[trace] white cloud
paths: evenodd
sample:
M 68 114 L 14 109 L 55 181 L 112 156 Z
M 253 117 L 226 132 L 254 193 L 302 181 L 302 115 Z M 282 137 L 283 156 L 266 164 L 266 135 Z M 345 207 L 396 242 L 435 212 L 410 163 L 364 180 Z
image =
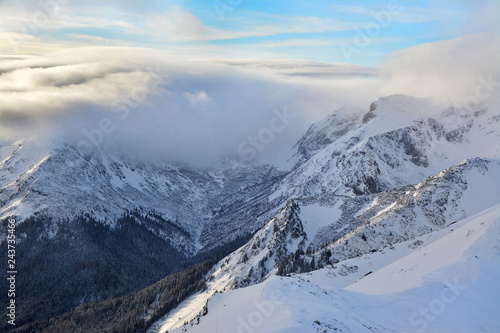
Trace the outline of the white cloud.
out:
M 481 77 L 486 79 L 492 75 L 494 81 L 500 81 L 500 59 L 497 54 L 500 47 L 500 34 L 490 33 L 476 34 L 448 40 L 420 45 L 395 52 L 389 56 L 387 60 L 381 67 L 382 74 L 391 78 L 381 89 L 381 94 L 399 93 L 417 96 L 435 96 L 445 100 L 459 103 L 469 96 L 474 94 L 477 87 L 481 82 Z M 497 91 L 496 95 L 500 96 Z
M 76 141 L 85 139 L 81 131 L 95 129 L 103 118 L 110 119 L 117 130 L 105 136 L 103 144 L 115 147 L 121 145 L 146 158 L 162 158 L 198 164 L 214 164 L 223 154 L 235 154 L 239 144 L 268 125 L 274 115 L 272 110 L 285 108 L 296 117 L 257 157 L 262 161 L 271 161 L 289 153 L 289 149 L 313 121 L 319 120 L 339 107 L 353 105 L 368 108 L 369 103 L 382 96 L 399 93 L 421 96 L 438 96 L 445 99 L 461 100 L 474 93 L 480 76 L 488 80 L 490 73 L 495 81 L 500 81 L 500 67 L 497 51 L 500 45 L 498 34 L 478 34 L 445 41 L 421 45 L 392 53 L 381 67 L 382 82 L 377 69 L 364 66 L 325 63 L 302 60 L 236 59 L 188 55 L 181 52 L 129 47 L 85 47 L 53 52 L 43 56 L 0 56 L 0 115 L 2 119 L 0 130 L 3 140 L 24 137 L 35 132 L 41 137 L 66 136 Z M 118 111 L 128 109 L 126 117 Z
M 303 60 L 299 60 L 277 59 L 273 60 L 253 59 L 240 59 L 224 60 L 215 60 L 218 63 L 261 71 L 265 72 L 270 71 L 277 74 L 288 77 L 316 78 L 335 79 L 358 77 L 372 78 L 378 76 L 378 70 L 372 67 L 359 65 L 340 63 L 328 63 Z
M 194 107 L 203 106 L 209 104 L 212 99 L 205 91 L 201 90 L 202 91 L 196 91 L 193 93 L 187 92 L 185 92 L 181 95 Z
M 241 38 L 270 36 L 280 34 L 314 33 L 318 33 L 342 31 L 354 29 L 359 26 L 355 24 L 324 18 L 300 16 L 292 16 L 275 15 L 253 12 L 242 12 L 240 16 L 226 19 L 230 24 L 231 28 L 216 28 L 205 25 L 199 18 L 178 6 L 173 6 L 162 14 L 155 14 L 147 17 L 147 25 L 151 34 L 162 39 L 175 42 L 182 41 L 207 41 L 237 39 Z
M 276 15 L 253 12 L 242 12 L 241 16 L 235 17 L 230 19 L 232 29 L 209 29 L 207 39 L 214 40 L 234 39 L 250 37 L 256 37 L 271 36 L 279 34 L 294 34 L 317 33 L 336 32 L 350 30 L 362 27 L 358 24 L 325 18 L 302 16 L 292 16 Z
M 111 18 L 109 16 L 104 16 L 103 12 L 107 10 L 99 7 L 94 7 L 92 12 L 88 12 L 82 15 L 81 10 L 78 6 L 69 6 L 62 4 L 55 6 L 46 7 L 41 5 L 47 2 L 40 1 L 32 3 L 26 2 L 8 2 L 0 3 L 0 30 L 5 31 L 15 31 L 19 33 L 36 35 L 39 31 L 46 30 L 81 28 L 90 28 L 94 29 L 107 28 L 114 28 L 130 30 L 135 29 L 134 25 L 124 20 Z
M 262 161 L 269 161 L 286 154 L 313 121 L 317 121 L 336 108 L 346 104 L 368 105 L 374 98 L 374 79 L 365 80 L 362 75 L 373 76 L 373 69 L 339 64 L 333 65 L 303 61 L 220 60 L 200 59 L 185 60 L 171 57 L 169 53 L 148 49 L 101 47 L 91 47 L 56 52 L 43 56 L 0 61 L 0 113 L 2 117 L 1 133 L 4 140 L 24 137 L 36 131 L 40 137 L 66 136 L 76 141 L 85 139 L 82 130 L 94 130 L 103 118 L 111 119 L 117 130 L 105 136 L 104 146 L 122 145 L 141 156 L 177 160 L 197 164 L 215 164 L 224 154 L 237 154 L 238 144 L 268 125 L 275 109 L 286 108 L 297 117 L 257 156 Z M 317 72 L 330 72 L 330 79 L 317 79 Z M 357 70 L 361 75 L 346 79 L 345 73 Z M 121 118 L 123 109 L 128 109 L 126 117 Z
M 162 14 L 154 14 L 148 17 L 146 23 L 152 34 L 162 39 L 165 39 L 169 41 L 200 41 L 205 39 L 205 32 L 206 28 L 202 21 L 199 18 L 177 6 L 173 6 Z
M 99 45 L 109 45 L 111 41 L 108 39 L 97 36 L 84 34 L 80 34 L 70 33 L 71 34 L 67 34 L 68 37 L 81 40 Z

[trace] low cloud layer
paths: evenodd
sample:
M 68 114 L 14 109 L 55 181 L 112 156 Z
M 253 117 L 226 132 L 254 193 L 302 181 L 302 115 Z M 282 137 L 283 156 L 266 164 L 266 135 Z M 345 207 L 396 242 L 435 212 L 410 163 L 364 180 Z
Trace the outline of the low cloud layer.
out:
M 197 165 L 215 165 L 224 155 L 236 155 L 242 152 L 239 146 L 269 126 L 277 111 L 290 115 L 290 122 L 278 132 L 264 138 L 265 144 L 255 157 L 260 161 L 273 161 L 288 155 L 290 149 L 311 123 L 320 119 L 342 105 L 366 105 L 377 96 L 367 91 L 374 91 L 376 70 L 362 66 L 314 63 L 306 61 L 208 60 L 195 59 L 188 61 L 173 57 L 165 52 L 146 49 L 93 47 L 55 52 L 44 56 L 15 59 L 7 58 L 0 62 L 0 92 L 2 119 L 2 140 L 7 141 L 34 135 L 48 140 L 59 137 L 71 138 L 77 143 L 82 140 L 107 147 L 119 147 L 145 158 L 159 158 L 185 162 Z
M 455 39 L 420 45 L 406 49 L 401 50 L 390 55 L 387 60 L 381 67 L 381 74 L 390 78 L 381 88 L 381 94 L 387 94 L 398 93 L 419 96 L 434 96 L 445 102 L 460 105 L 483 90 L 480 86 L 484 85 L 484 81 L 491 81 L 496 92 L 488 90 L 491 94 L 491 98 L 483 99 L 482 102 L 488 104 L 499 103 L 495 96 L 500 96 L 499 90 L 500 80 L 500 59 L 497 54 L 500 49 L 500 38 L 498 34 L 490 33 L 469 35 Z
M 399 93 L 421 96 L 432 96 L 447 100 L 460 101 L 475 92 L 479 76 L 499 81 L 498 36 L 490 34 L 478 34 L 401 50 L 389 56 L 380 69 L 346 64 L 332 64 L 293 60 L 213 59 L 200 58 L 187 60 L 163 51 L 135 48 L 99 47 L 70 49 L 41 56 L 0 58 L 1 139 L 4 143 L 31 136 L 47 140 L 62 137 L 77 144 L 85 142 L 81 149 L 97 145 L 112 149 L 118 148 L 141 157 L 185 162 L 198 166 L 215 165 L 226 155 L 240 155 L 243 151 L 260 162 L 283 161 L 290 153 L 290 149 L 310 125 L 340 107 L 354 106 L 368 109 L 368 104 L 382 96 Z M 250 153 L 247 145 L 256 137 L 260 148 Z

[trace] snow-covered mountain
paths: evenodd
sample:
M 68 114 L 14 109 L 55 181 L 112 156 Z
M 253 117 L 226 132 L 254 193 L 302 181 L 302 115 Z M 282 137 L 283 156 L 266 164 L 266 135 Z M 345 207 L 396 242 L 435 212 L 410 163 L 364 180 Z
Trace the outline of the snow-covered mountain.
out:
M 75 146 L 66 142 L 53 142 L 45 147 L 27 139 L 2 148 L 0 165 L 2 230 L 0 240 L 4 251 L 7 234 L 7 216 L 15 215 L 16 221 L 18 287 L 25 292 L 18 297 L 20 325 L 57 316 L 81 304 L 118 296 L 145 288 L 173 272 L 233 249 L 264 223 L 273 214 L 271 204 L 267 199 L 272 185 L 283 173 L 270 166 L 234 164 L 223 170 L 202 170 L 176 164 L 138 161 L 129 156 L 100 149 L 82 155 Z M 44 306 L 46 299 L 52 299 L 57 306 Z M 7 273 L 6 262 L 1 262 L 0 267 Z
M 418 182 L 429 176 L 459 163 L 468 158 L 478 157 L 497 158 L 500 153 L 499 146 L 491 143 L 498 141 L 499 129 L 498 124 L 499 118 L 498 111 L 482 109 L 470 111 L 440 105 L 427 99 L 418 99 L 406 96 L 396 95 L 382 98 L 371 104 L 369 111 L 360 112 L 356 110 L 340 110 L 319 123 L 312 126 L 297 145 L 298 162 L 293 170 L 279 183 L 275 185 L 273 196 L 289 199 L 295 197 L 306 197 L 331 193 L 342 195 L 357 195 L 379 192 Z
M 420 249 L 442 233 L 443 228 L 453 229 L 453 224 L 461 225 L 466 218 L 484 211 L 498 204 L 500 196 L 498 181 L 500 177 L 500 160 L 475 159 L 469 160 L 430 177 L 419 183 L 373 195 L 311 199 L 289 201 L 281 212 L 262 229 L 245 245 L 221 261 L 213 270 L 209 278 L 208 289 L 187 301 L 159 325 L 163 330 L 172 329 L 194 318 L 217 293 L 245 287 L 266 281 L 276 275 L 305 275 L 309 272 L 327 267 L 334 286 L 338 288 L 347 286 L 346 281 L 353 282 L 405 255 Z M 377 257 L 376 265 L 359 259 Z
M 498 114 L 491 110 L 476 110 L 472 112 L 436 105 L 431 101 L 402 96 L 390 96 L 373 103 L 368 112 L 356 114 L 356 110 L 341 110 L 312 126 L 296 146 L 297 164 L 284 178 L 275 184 L 270 199 L 284 201 L 279 212 L 242 247 L 221 261 L 210 274 L 207 290 L 190 298 L 150 330 L 162 332 L 183 326 L 187 331 L 210 331 L 213 320 L 197 329 L 195 323 L 206 320 L 200 314 L 205 312 L 213 300 L 225 299 L 220 292 L 239 295 L 224 304 L 231 308 L 247 309 L 249 305 L 236 299 L 247 292 L 231 290 L 246 288 L 253 290 L 280 283 L 274 275 L 310 274 L 327 267 L 334 287 L 342 287 L 389 264 L 396 259 L 422 248 L 447 228 L 500 203 L 500 166 L 498 146 L 488 142 L 497 142 L 499 137 Z M 277 329 L 280 325 L 273 321 L 257 330 L 264 332 L 304 332 L 303 327 L 295 323 L 297 330 L 285 323 L 282 330 Z M 377 257 L 378 266 L 368 265 L 371 269 L 361 269 L 360 258 Z M 219 331 L 235 331 L 237 327 L 220 323 Z M 318 325 L 318 331 L 334 331 L 333 323 L 324 326 Z M 316 289 L 305 303 L 314 304 L 319 293 Z M 346 324 L 342 330 L 357 331 L 354 324 Z M 374 326 L 383 332 L 385 327 L 375 320 Z M 263 282 L 264 286 L 248 287 Z M 355 320 L 361 323 L 359 315 Z
M 89 213 L 93 218 L 112 225 L 124 212 L 139 209 L 140 214 L 161 217 L 163 225 L 153 230 L 191 256 L 212 241 L 207 238 L 203 230 L 211 219 L 218 219 L 225 225 L 225 215 L 254 216 L 261 215 L 265 206 L 257 207 L 261 193 L 265 193 L 280 173 L 270 166 L 239 166 L 222 170 L 200 170 L 181 165 L 135 161 L 128 156 L 98 149 L 86 154 L 81 154 L 75 145 L 53 141 L 48 147 L 42 147 L 35 142 L 23 140 L 1 149 L 2 162 L 0 178 L 2 182 L 1 219 L 14 215 L 21 221 L 31 215 L 51 216 L 57 219 L 71 218 L 83 213 Z M 253 231 L 257 228 L 253 222 L 246 226 L 236 225 L 220 229 L 229 231 L 239 230 L 239 234 Z M 245 205 L 249 198 L 255 198 L 251 205 Z M 234 238 L 237 234 L 226 238 L 227 242 Z
M 298 198 L 302 199 L 330 194 L 349 196 L 377 193 L 420 182 L 427 177 L 474 157 L 496 158 L 500 155 L 499 145 L 487 143 L 498 141 L 500 115 L 485 109 L 469 111 L 442 106 L 428 99 L 418 99 L 407 96 L 396 95 L 379 99 L 366 110 L 356 109 L 340 109 L 319 123 L 313 125 L 294 147 L 296 164 L 290 172 L 283 173 L 270 166 L 245 165 L 241 164 L 221 170 L 202 170 L 175 164 L 139 161 L 130 156 L 97 148 L 92 152 L 83 154 L 73 145 L 66 142 L 53 142 L 47 146 L 41 146 L 34 141 L 23 140 L 1 148 L 0 176 L 1 182 L 1 219 L 14 214 L 20 221 L 31 215 L 46 215 L 62 219 L 85 213 L 111 225 L 124 211 L 138 209 L 144 213 L 153 212 L 184 232 L 180 235 L 173 235 L 163 230 L 163 236 L 192 254 L 221 238 L 235 239 L 235 235 L 253 232 L 266 224 L 289 199 Z
M 112 242 L 118 242 L 131 227 L 138 236 L 128 235 L 127 241 L 144 240 L 137 260 L 144 259 L 152 267 L 161 260 L 163 253 L 177 253 L 176 261 L 189 259 L 198 254 L 208 254 L 236 240 L 246 239 L 246 243 L 216 264 L 206 277 L 207 289 L 187 299 L 151 328 L 151 332 L 184 329 L 207 332 L 235 331 L 240 323 L 231 324 L 216 319 L 224 306 L 247 311 L 249 305 L 237 298 L 247 299 L 252 304 L 264 300 L 254 295 L 264 295 L 274 288 L 293 298 L 283 306 L 275 304 L 278 313 L 256 331 L 268 332 L 381 331 L 401 330 L 403 323 L 392 324 L 377 319 L 382 310 L 363 312 L 357 308 L 364 302 L 377 306 L 398 299 L 409 306 L 404 297 L 416 297 L 414 291 L 402 289 L 401 294 L 378 298 L 355 294 L 344 287 L 364 286 L 384 268 L 428 246 L 441 247 L 440 239 L 460 226 L 477 223 L 470 217 L 483 213 L 485 217 L 500 201 L 500 145 L 500 110 L 479 108 L 467 110 L 439 104 L 431 100 L 397 95 L 379 99 L 365 109 L 340 109 L 310 128 L 294 147 L 289 159 L 295 164 L 287 173 L 270 166 L 234 163 L 222 170 L 196 169 L 177 164 L 139 161 L 129 156 L 99 148 L 85 155 L 68 142 L 54 142 L 43 148 L 28 139 L 1 148 L 1 219 L 14 214 L 21 226 L 28 216 L 35 216 L 25 234 L 18 235 L 26 245 L 26 256 L 37 256 L 46 243 L 62 244 L 44 255 L 56 260 L 61 247 L 93 248 L 101 238 L 76 236 L 70 221 L 77 219 L 84 233 L 92 235 L 103 232 L 95 223 L 106 225 Z M 71 264 L 91 272 L 85 275 L 89 283 L 102 273 L 90 264 L 96 253 L 68 259 Z M 106 279 L 118 286 L 123 275 L 130 279 L 131 270 L 122 271 L 125 261 Z M 85 300 L 103 297 L 96 293 L 76 295 Z M 111 247 L 100 247 L 97 256 L 107 257 Z M 353 308 L 350 316 L 340 316 L 344 307 Z M 324 306 L 332 310 L 321 310 L 316 319 L 309 315 Z M 246 322 L 248 332 L 256 327 Z M 154 240 L 155 247 L 144 245 Z M 298 289 L 286 293 L 293 285 Z

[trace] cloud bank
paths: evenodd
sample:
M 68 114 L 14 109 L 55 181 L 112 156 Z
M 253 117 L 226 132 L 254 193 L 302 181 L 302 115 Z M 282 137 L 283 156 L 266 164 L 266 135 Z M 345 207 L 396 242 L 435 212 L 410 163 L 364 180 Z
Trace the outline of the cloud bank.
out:
M 491 81 L 498 86 L 500 82 L 500 59 L 498 55 L 500 48 L 500 35 L 496 33 L 487 33 L 463 36 L 459 38 L 415 46 L 392 53 L 382 65 L 380 70 L 382 75 L 391 78 L 381 87 L 381 94 L 387 94 L 398 93 L 416 96 L 433 96 L 447 102 L 459 105 L 464 103 L 467 98 L 476 94 L 479 86 L 483 84 L 484 80 Z M 497 90 L 485 103 L 489 104 L 498 103 L 496 96 L 500 96 Z
M 60 137 L 70 138 L 77 143 L 83 140 L 104 147 L 120 147 L 144 158 L 157 158 L 200 165 L 214 165 L 225 155 L 238 155 L 238 146 L 267 127 L 277 111 L 286 109 L 292 120 L 259 151 L 258 160 L 268 162 L 287 156 L 290 149 L 311 123 L 320 119 L 342 105 L 367 105 L 375 96 L 374 92 L 376 70 L 363 66 L 317 63 L 306 61 L 280 60 L 270 61 L 254 60 L 192 59 L 188 61 L 161 51 L 137 48 L 91 47 L 54 52 L 44 56 L 28 57 L 17 59 L 5 58 L 0 63 L 1 135 L 4 142 L 33 135 L 50 140 Z M 358 94 L 351 94 L 352 88 L 360 90 Z
M 318 121 L 339 107 L 352 106 L 368 109 L 370 103 L 380 97 L 397 93 L 438 98 L 447 101 L 461 101 L 474 93 L 481 77 L 499 82 L 498 34 L 477 34 L 413 47 L 392 53 L 379 69 L 358 65 L 321 63 L 302 60 L 280 60 L 184 58 L 166 51 L 128 47 L 86 47 L 54 52 L 40 56 L 0 57 L 0 138 L 4 143 L 33 135 L 39 140 L 50 140 L 62 137 L 75 143 L 86 142 L 91 149 L 94 145 L 111 149 L 120 149 L 140 157 L 184 162 L 199 166 L 215 166 L 225 155 L 241 156 L 241 145 L 259 137 L 262 148 L 255 152 L 258 163 L 283 161 L 290 153 L 290 149 L 313 122 Z M 288 122 L 277 123 L 277 111 L 289 115 Z M 481 102 L 489 103 L 495 100 L 493 94 L 490 100 Z

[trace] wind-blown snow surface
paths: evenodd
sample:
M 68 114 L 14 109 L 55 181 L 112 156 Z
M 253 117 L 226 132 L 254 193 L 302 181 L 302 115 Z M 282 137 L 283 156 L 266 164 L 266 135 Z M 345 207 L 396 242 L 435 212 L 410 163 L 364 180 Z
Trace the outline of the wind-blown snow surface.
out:
M 500 299 L 500 204 L 439 231 L 419 238 L 423 245 L 416 251 L 409 252 L 408 247 L 412 242 L 401 243 L 393 249 L 391 255 L 366 255 L 350 260 L 349 265 L 356 264 L 374 272 L 362 278 L 350 277 L 351 283 L 346 288 L 338 287 L 347 283 L 334 278 L 334 269 L 323 269 L 311 273 L 295 275 L 291 277 L 273 277 L 260 284 L 249 287 L 216 294 L 206 304 L 207 312 L 200 314 L 193 322 L 169 332 L 271 332 L 275 333 L 332 332 L 498 332 L 500 328 L 498 313 Z M 387 265 L 386 258 L 391 257 L 393 261 Z

